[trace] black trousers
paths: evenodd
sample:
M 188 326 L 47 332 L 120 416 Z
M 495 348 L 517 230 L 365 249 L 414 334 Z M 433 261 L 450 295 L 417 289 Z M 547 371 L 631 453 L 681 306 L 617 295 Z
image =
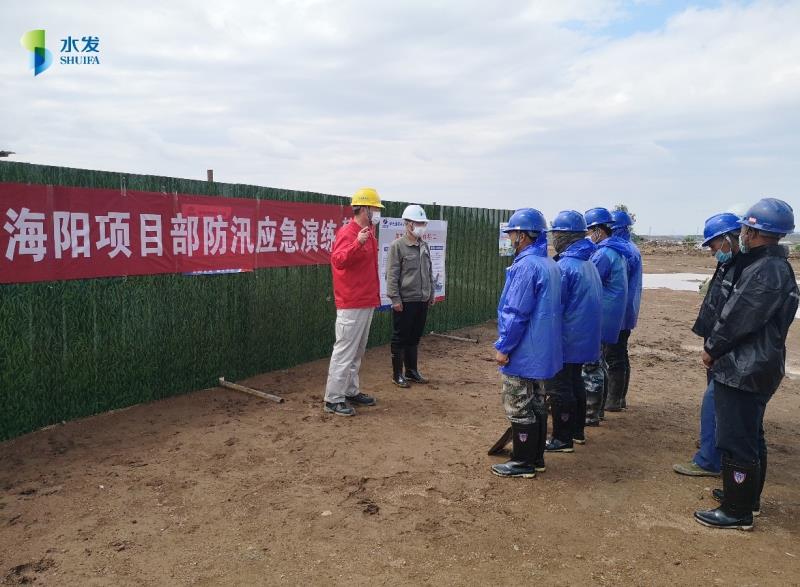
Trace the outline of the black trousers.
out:
M 766 407 L 773 394 L 762 394 L 745 391 L 714 381 L 714 393 L 716 420 L 716 445 L 723 458 L 742 465 L 748 465 L 764 460 L 767 454 L 767 448 L 764 435 L 763 420 Z
M 603 345 L 603 356 L 606 362 L 609 372 L 630 372 L 630 363 L 628 351 L 628 341 L 632 330 L 620 330 L 619 337 L 617 343 Z
M 553 437 L 567 443 L 572 442 L 573 438 L 583 439 L 583 430 L 585 421 L 586 401 L 586 393 L 582 376 L 582 363 L 565 363 L 560 371 L 553 378 L 548 381 L 546 386 L 553 418 Z
M 403 302 L 403 311 L 399 312 L 393 311 L 393 329 L 391 341 L 391 345 L 397 347 L 413 347 L 418 345 L 425 328 L 429 304 L 426 302 Z

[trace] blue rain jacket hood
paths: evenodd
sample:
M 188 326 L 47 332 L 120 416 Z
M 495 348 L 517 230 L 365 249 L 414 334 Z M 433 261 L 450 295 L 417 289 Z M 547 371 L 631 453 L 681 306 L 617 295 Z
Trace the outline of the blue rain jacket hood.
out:
M 563 314 L 562 339 L 564 363 L 578 363 L 595 362 L 600 359 L 602 306 L 603 289 L 599 274 L 595 266 L 589 259 L 597 248 L 589 239 L 582 239 L 573 243 L 556 258 L 561 272 L 561 295 Z
M 553 377 L 563 367 L 562 334 L 561 279 L 559 267 L 546 253 L 537 240 L 518 254 L 506 272 L 506 280 L 498 306 L 498 338 L 494 345 L 497 350 L 509 356 L 509 363 L 499 369 L 503 374 L 530 379 L 547 379 Z
M 628 251 L 624 255 L 628 265 L 628 292 L 625 316 L 623 322 L 622 330 L 632 330 L 636 327 L 641 303 L 642 289 L 642 276 L 643 270 L 641 253 L 636 245 L 632 242 L 630 233 L 628 227 L 613 229 L 613 236 L 618 237 L 625 241 L 628 246 Z
M 536 255 L 541 256 L 547 256 L 548 248 L 547 233 L 543 231 L 539 233 L 536 241 L 532 245 L 535 251 Z
M 618 340 L 625 316 L 627 302 L 628 282 L 627 262 L 625 256 L 628 250 L 626 241 L 617 236 L 612 236 L 597 244 L 597 249 L 590 258 L 597 269 L 603 286 L 601 340 L 604 344 L 615 344 Z

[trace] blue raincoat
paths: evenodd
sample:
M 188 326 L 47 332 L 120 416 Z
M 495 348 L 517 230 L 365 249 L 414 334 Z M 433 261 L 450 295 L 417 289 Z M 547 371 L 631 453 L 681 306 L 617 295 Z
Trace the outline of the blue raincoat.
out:
M 500 368 L 502 373 L 528 379 L 547 379 L 553 377 L 563 367 L 561 292 L 561 275 L 557 264 L 546 255 L 546 235 L 544 236 L 545 248 L 539 247 L 539 241 L 523 249 L 515 258 L 512 264 L 507 270 L 505 285 L 498 306 L 498 339 L 494 345 L 497 350 L 510 356 L 508 364 Z
M 613 235 L 618 237 L 626 241 L 628 245 L 628 251 L 625 255 L 628 265 L 628 292 L 625 316 L 621 330 L 633 330 L 637 325 L 642 293 L 642 275 L 643 271 L 641 254 L 637 246 L 632 242 L 630 233 L 628 227 L 613 229 Z
M 627 242 L 613 235 L 597 244 L 597 249 L 590 258 L 597 269 L 603 286 L 601 339 L 602 343 L 609 344 L 617 343 L 625 315 L 628 285 L 627 264 L 625 256 L 628 250 Z
M 589 239 L 581 239 L 573 243 L 556 258 L 561 272 L 561 294 L 563 313 L 563 343 L 564 363 L 578 363 L 597 362 L 600 357 L 603 286 L 597 269 L 589 260 L 596 247 Z

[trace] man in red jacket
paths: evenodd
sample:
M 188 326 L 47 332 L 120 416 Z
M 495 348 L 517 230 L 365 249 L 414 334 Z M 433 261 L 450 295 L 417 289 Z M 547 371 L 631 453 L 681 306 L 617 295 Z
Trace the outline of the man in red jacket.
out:
M 331 357 L 325 395 L 324 411 L 342 416 L 354 416 L 356 411 L 350 404 L 365 406 L 375 405 L 375 398 L 359 391 L 359 371 L 367 342 L 374 309 L 380 305 L 378 266 L 378 245 L 373 228 L 380 220 L 380 211 L 383 207 L 377 191 L 372 188 L 362 188 L 353 195 L 351 202 L 353 213 L 353 220 L 338 230 L 334 243 L 331 258 L 334 295 L 337 312 L 335 330 L 336 338 Z

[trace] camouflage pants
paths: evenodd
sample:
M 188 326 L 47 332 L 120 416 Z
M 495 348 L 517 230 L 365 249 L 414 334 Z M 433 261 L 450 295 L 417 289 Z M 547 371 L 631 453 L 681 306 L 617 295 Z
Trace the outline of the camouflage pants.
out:
M 545 389 L 542 381 L 502 374 L 502 400 L 507 419 L 514 424 L 531 425 L 539 421 L 546 421 L 547 413 L 545 401 Z
M 607 380 L 606 367 L 602 357 L 600 361 L 583 364 L 582 371 L 582 376 L 586 392 L 587 411 L 586 416 L 587 421 L 598 421 L 602 414 L 603 410 L 603 405 L 607 391 Z

